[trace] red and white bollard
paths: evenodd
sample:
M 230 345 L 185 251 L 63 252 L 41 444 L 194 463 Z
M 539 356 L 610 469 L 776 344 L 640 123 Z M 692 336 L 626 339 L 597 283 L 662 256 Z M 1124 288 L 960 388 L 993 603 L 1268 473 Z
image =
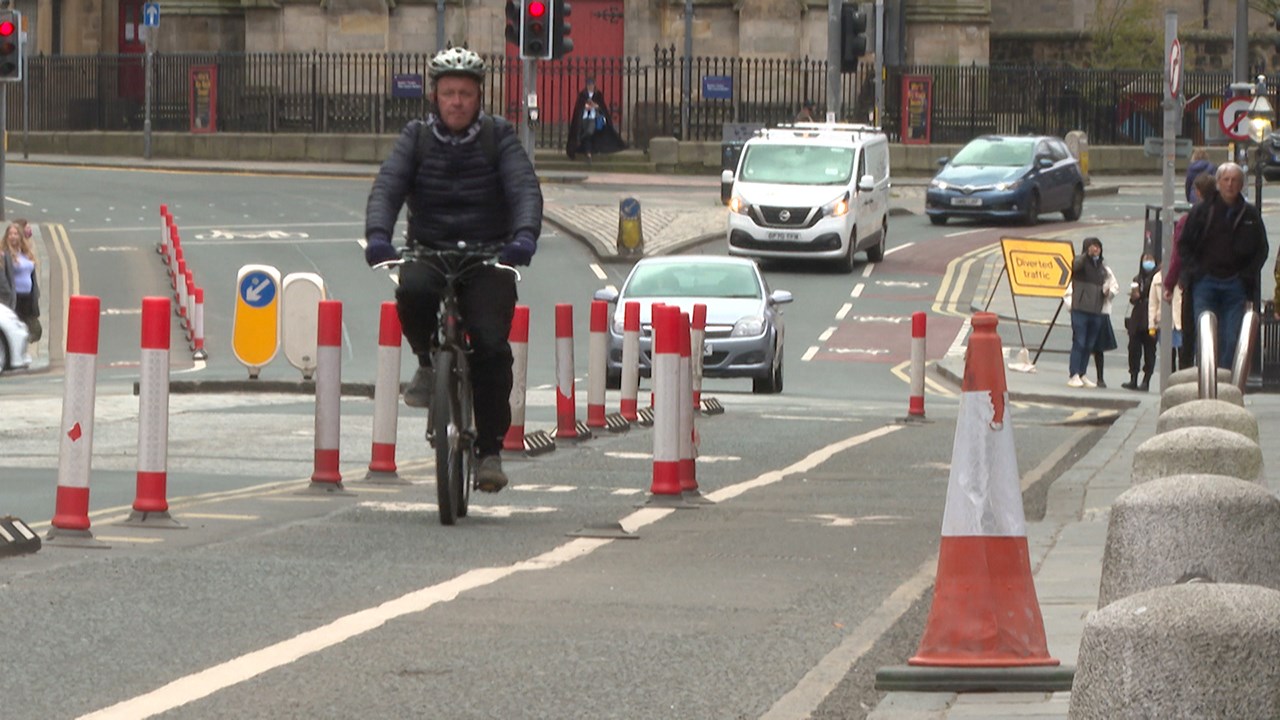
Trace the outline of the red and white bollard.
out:
M 410 484 L 399 476 L 395 459 L 398 422 L 398 405 L 402 347 L 402 332 L 395 301 L 386 301 L 380 305 L 379 332 L 373 413 L 371 459 L 366 477 L 370 482 L 388 484 Z
M 926 355 L 926 312 L 915 312 L 912 317 L 911 365 L 910 372 L 910 389 L 909 408 L 907 420 L 918 420 L 925 418 L 925 391 L 924 386 Z
M 638 302 L 631 301 L 625 304 L 624 313 L 620 392 L 620 413 L 628 422 L 636 422 L 638 418 L 637 402 L 639 377 L 639 351 L 640 307 Z
M 574 439 L 578 437 L 576 416 L 576 398 L 574 384 L 573 311 L 572 304 L 557 304 L 555 308 L 556 362 L 557 438 L 566 439 Z
M 315 455 L 314 470 L 308 490 L 327 492 L 344 491 L 339 465 L 340 429 L 342 302 L 334 300 L 321 300 L 318 307 L 315 397 Z
M 208 354 L 205 348 L 204 319 L 204 291 L 202 287 L 197 286 L 194 291 L 195 314 L 194 316 L 193 359 L 204 360 L 208 358 Z
M 608 303 L 595 299 L 591 304 L 589 332 L 587 426 L 593 428 L 603 428 L 607 424 L 605 411 L 608 338 L 607 332 L 608 322 Z
M 651 376 L 653 385 L 654 417 L 653 432 L 654 442 L 652 479 L 648 504 L 652 505 L 685 506 L 682 494 L 679 465 L 680 455 L 680 406 L 687 403 L 687 398 L 682 399 L 679 391 L 680 381 L 679 311 L 676 307 L 654 306 L 651 321 L 653 332 Z
M 195 306 L 194 290 L 195 288 L 194 276 L 191 270 L 187 269 L 184 279 L 185 285 L 185 291 L 184 295 L 185 303 L 185 316 L 186 322 L 184 326 L 185 335 L 189 345 L 189 349 L 194 350 L 194 328 Z
M 176 303 L 175 314 L 179 316 L 180 322 L 180 326 L 185 330 L 188 326 L 188 320 L 186 308 L 187 300 L 187 284 L 186 279 L 188 271 L 185 260 L 180 260 L 177 273 L 175 277 L 175 299 Z
M 513 357 L 513 383 L 509 401 L 511 412 L 511 423 L 504 438 L 503 449 L 507 451 L 519 452 L 525 450 L 525 432 L 529 323 L 529 306 L 516 305 L 508 338 Z
M 180 237 L 178 229 L 172 217 L 169 217 L 169 233 L 170 239 L 166 261 L 166 270 L 171 280 L 174 275 L 177 267 L 178 253 L 180 249 Z
M 170 365 L 169 358 L 171 339 L 168 297 L 144 297 L 142 305 L 140 381 L 136 491 L 131 514 L 124 524 L 168 528 L 185 528 L 170 516 L 167 500 L 167 456 Z
M 64 392 L 55 512 L 47 538 L 50 542 L 88 547 L 107 547 L 93 538 L 88 514 L 96 387 L 96 358 L 98 350 L 100 311 L 100 299 L 93 296 L 70 296 L 69 301 L 64 369 Z
M 692 382 L 693 372 L 692 349 L 689 314 L 681 312 L 678 319 L 679 347 L 679 456 L 678 465 L 681 490 L 686 499 L 701 498 L 696 478 L 693 441 L 694 435 L 694 411 Z
M 693 406 L 695 414 L 700 410 L 701 404 L 702 377 L 707 307 L 702 302 L 693 305 L 691 328 L 692 398 Z
M 167 263 L 167 259 L 169 240 L 169 230 L 170 216 L 167 204 L 160 204 L 161 228 L 161 236 L 160 241 L 157 245 L 157 252 L 165 257 Z

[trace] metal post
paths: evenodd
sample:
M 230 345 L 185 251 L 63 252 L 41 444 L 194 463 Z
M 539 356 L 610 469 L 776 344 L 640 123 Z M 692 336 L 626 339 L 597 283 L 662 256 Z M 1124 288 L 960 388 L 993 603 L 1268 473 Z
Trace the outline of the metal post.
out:
M 1177 36 L 1178 21 L 1176 11 L 1170 10 L 1165 12 L 1164 72 L 1165 81 L 1162 167 L 1161 256 L 1158 261 L 1167 274 L 1171 252 L 1174 217 L 1174 176 L 1176 136 L 1180 111 L 1180 98 L 1172 94 L 1172 80 L 1171 51 Z M 1162 391 L 1168 386 L 1169 364 L 1166 359 L 1172 354 L 1172 305 L 1161 298 L 1158 349 L 1160 376 L 1160 387 Z M 1183 302 L 1191 301 L 1188 296 Z
M 4 180 L 7 150 L 7 144 L 4 140 L 7 136 L 7 93 L 8 83 L 0 83 L 0 220 L 6 220 Z
M 684 7 L 684 64 L 681 82 L 681 141 L 690 141 L 690 122 L 693 50 L 693 5 L 692 0 L 685 0 Z
M 146 34 L 145 43 L 144 120 L 144 158 L 149 160 L 152 156 L 152 123 L 151 116 L 153 73 L 153 28 L 143 27 Z
M 1233 81 L 1238 82 L 1248 81 L 1250 77 L 1250 71 L 1248 65 L 1248 0 L 1236 0 L 1236 19 L 1234 32 L 1233 59 Z
M 535 59 L 527 58 L 522 60 L 522 84 L 521 105 L 522 111 L 521 142 L 532 163 L 535 155 L 535 141 L 531 118 L 531 110 L 536 107 L 536 80 L 537 76 Z
M 22 64 L 23 124 L 23 156 L 25 160 L 29 157 L 28 146 L 29 148 L 28 138 L 30 119 L 29 84 L 29 65 L 24 52 L 20 60 Z
M 874 62 L 875 82 L 875 118 L 873 124 L 877 126 L 883 126 L 885 65 L 884 61 L 885 49 L 885 7 L 884 0 L 875 0 L 875 58 Z
M 826 118 L 827 122 L 836 122 L 841 105 L 841 24 L 842 0 L 828 0 L 829 14 L 828 30 L 827 107 Z
M 445 0 L 437 0 L 436 7 L 436 45 L 437 53 L 445 49 L 445 29 L 446 7 Z
M 1263 149 L 1261 144 L 1255 142 L 1254 169 L 1254 178 L 1255 182 L 1254 195 L 1254 204 L 1260 213 L 1263 208 L 1262 198 L 1263 180 L 1263 171 L 1264 164 Z

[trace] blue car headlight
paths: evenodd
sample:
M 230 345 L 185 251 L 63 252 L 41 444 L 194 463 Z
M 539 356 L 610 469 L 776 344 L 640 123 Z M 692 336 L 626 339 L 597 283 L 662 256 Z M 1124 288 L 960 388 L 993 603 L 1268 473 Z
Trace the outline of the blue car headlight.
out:
M 1023 179 L 1021 178 L 1007 182 L 1000 182 L 995 185 L 995 189 L 998 191 L 1012 191 L 1018 189 L 1022 183 Z
M 942 190 L 946 190 L 950 187 L 947 182 L 943 180 L 936 178 L 930 181 L 929 186 L 932 189 Z

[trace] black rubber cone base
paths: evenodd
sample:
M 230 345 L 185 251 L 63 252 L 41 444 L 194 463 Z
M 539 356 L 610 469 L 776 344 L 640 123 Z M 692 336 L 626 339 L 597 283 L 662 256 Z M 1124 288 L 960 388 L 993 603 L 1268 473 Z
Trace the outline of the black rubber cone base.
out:
M 1041 692 L 1070 691 L 1076 667 L 1068 665 L 1000 667 L 987 668 L 916 666 L 907 665 L 878 668 L 874 688 L 879 691 L 942 692 Z

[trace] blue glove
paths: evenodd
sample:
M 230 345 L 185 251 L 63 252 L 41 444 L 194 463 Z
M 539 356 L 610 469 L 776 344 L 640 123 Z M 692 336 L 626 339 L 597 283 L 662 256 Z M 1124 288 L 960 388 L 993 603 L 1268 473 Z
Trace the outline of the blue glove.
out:
M 392 244 L 388 236 L 381 233 L 373 233 L 368 238 L 365 250 L 365 257 L 367 264 L 371 267 L 379 263 L 398 259 L 400 256 L 398 251 Z
M 503 264 L 514 266 L 526 266 L 530 264 L 532 258 L 536 251 L 536 242 L 532 234 L 527 232 L 521 232 L 510 242 L 504 246 L 499 256 L 499 261 Z

